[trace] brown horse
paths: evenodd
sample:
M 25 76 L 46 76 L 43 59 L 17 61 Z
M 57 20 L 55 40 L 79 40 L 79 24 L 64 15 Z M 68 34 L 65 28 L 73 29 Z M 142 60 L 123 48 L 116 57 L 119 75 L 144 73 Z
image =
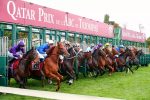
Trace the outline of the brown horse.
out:
M 18 59 L 13 62 L 13 67 L 12 65 L 13 69 L 13 73 L 12 70 L 12 69 L 10 66 L 8 70 L 8 76 L 9 83 L 10 85 L 10 80 L 13 76 L 15 78 L 16 82 L 18 82 L 20 84 L 20 88 L 25 88 L 26 78 L 32 73 L 30 73 L 28 65 L 31 65 L 29 64 L 33 61 L 36 62 L 36 57 L 37 59 L 38 55 L 35 49 L 36 48 L 33 48 L 30 50 L 25 54 L 23 56 L 21 59 Z
M 103 50 L 106 54 L 105 58 L 106 57 L 105 59 L 106 63 L 105 65 L 101 65 L 104 66 L 108 67 L 109 71 L 109 75 L 111 75 L 114 71 L 113 57 L 113 55 L 109 49 L 108 48 L 104 48 Z
M 128 48 L 127 47 L 123 53 L 119 54 L 118 58 L 116 58 L 117 66 L 119 69 L 120 67 L 122 72 L 124 67 L 126 71 L 127 74 L 128 68 L 133 74 L 133 72 L 130 66 L 129 67 L 129 62 L 131 57 L 134 57 L 134 55 L 132 51 Z
M 129 64 L 132 69 L 133 64 L 134 65 L 136 66 L 136 71 L 140 66 L 140 61 L 139 63 L 140 56 L 144 54 L 142 50 L 141 48 L 141 50 L 137 50 L 136 48 L 132 49 L 131 48 L 131 52 L 134 54 L 132 55 L 134 56 L 130 57 Z
M 58 65 L 59 61 L 59 55 L 65 55 L 63 54 L 68 55 L 70 54 L 68 52 L 62 43 L 60 41 L 59 43 L 58 41 L 57 46 L 54 47 L 52 51 L 48 52 L 48 56 L 47 57 L 44 61 L 44 73 L 47 78 L 53 79 L 57 81 L 57 86 L 56 90 L 57 92 L 60 88 L 60 83 L 63 78 L 63 76 L 58 73 L 59 67 Z
M 114 68 L 115 71 L 118 71 L 118 66 L 117 61 L 120 53 L 118 52 L 114 46 L 112 48 L 112 54 L 113 58 L 112 56 Z
M 28 65 L 30 74 L 28 77 L 28 78 L 39 79 L 37 80 L 42 80 L 42 85 L 44 88 L 44 84 L 45 76 L 43 69 L 44 70 L 43 68 L 44 64 L 44 62 L 40 62 L 39 57 L 40 56 L 37 56 L 34 61 L 33 61 Z M 36 70 L 32 67 L 36 67 L 37 69 Z
M 68 49 L 68 53 L 71 55 L 67 57 L 65 55 L 63 62 L 64 63 L 59 63 L 59 68 L 60 66 L 59 72 L 64 76 L 66 76 L 65 80 L 67 80 L 67 83 L 70 85 L 73 83 L 76 78 L 74 70 L 74 62 L 76 55 L 76 53 L 73 47 L 71 47 Z

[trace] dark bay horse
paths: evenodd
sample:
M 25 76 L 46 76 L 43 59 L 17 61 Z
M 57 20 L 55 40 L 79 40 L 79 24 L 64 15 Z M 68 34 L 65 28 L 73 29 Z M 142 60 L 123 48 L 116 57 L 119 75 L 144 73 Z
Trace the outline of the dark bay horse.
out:
M 112 63 L 111 55 L 104 49 L 98 48 L 100 49 L 95 50 L 97 51 L 97 54 L 96 54 L 98 57 L 97 61 L 98 59 L 98 65 L 101 71 L 103 71 L 103 75 L 105 71 L 105 68 L 108 68 L 109 70 L 109 75 L 111 75 L 113 73 L 114 69 L 112 66 L 113 66 L 113 61 Z M 108 53 L 108 54 L 107 55 L 107 53 Z
M 87 70 L 88 72 L 88 64 L 90 64 L 92 60 L 92 56 L 91 52 L 83 52 L 82 50 L 75 47 L 76 54 L 75 63 L 74 61 L 75 67 L 75 69 L 74 69 L 76 73 L 76 78 L 78 79 L 79 72 L 83 73 L 83 76 L 86 77 L 88 73 Z
M 62 43 L 60 41 L 59 43 L 58 41 L 57 46 L 55 46 L 53 50 L 49 53 L 48 54 L 48 55 L 44 61 L 44 73 L 47 78 L 56 80 L 57 82 L 57 86 L 56 90 L 57 92 L 60 88 L 60 83 L 62 79 L 63 81 L 63 77 L 60 73 L 59 75 L 58 69 L 59 71 L 59 65 L 58 67 L 59 61 L 59 56 L 61 55 L 65 55 L 63 54 L 68 55 L 70 54 L 68 52 Z
M 29 70 L 31 74 L 29 75 L 28 78 L 37 79 L 37 80 L 42 80 L 42 85 L 44 87 L 44 83 L 46 83 L 44 82 L 45 80 L 44 68 L 43 67 L 44 66 L 44 62 L 40 62 L 39 57 L 37 57 L 35 62 L 32 62 L 28 65 L 29 66 Z M 38 69 L 35 70 L 32 68 L 36 66 Z M 35 62 L 37 62 L 35 63 Z
M 121 69 L 125 68 L 126 72 L 126 74 L 128 70 L 132 72 L 133 74 L 133 71 L 129 65 L 129 61 L 131 57 L 134 57 L 134 55 L 132 51 L 128 48 L 127 49 L 126 47 L 125 52 L 121 53 L 117 59 L 116 57 L 117 66 L 123 68 Z
M 64 76 L 66 76 L 67 84 L 68 82 L 70 86 L 76 78 L 76 76 L 74 70 L 74 62 L 76 55 L 76 53 L 73 47 L 72 47 L 68 49 L 68 54 L 69 52 L 70 56 L 65 56 L 63 62 L 59 64 L 60 70 L 59 68 L 60 73 Z
M 129 61 L 129 63 L 130 67 L 135 66 L 137 67 L 135 68 L 136 70 L 140 67 L 140 63 L 139 60 L 141 55 L 144 55 L 144 53 L 141 48 L 141 50 L 135 50 L 135 52 L 133 48 L 133 53 L 135 53 L 135 57 L 134 58 L 132 57 Z
M 96 78 L 99 74 L 103 75 L 105 72 L 105 68 L 106 66 L 109 67 L 107 58 L 106 54 L 107 55 L 102 49 L 103 48 L 97 48 L 97 50 L 96 48 L 92 54 L 92 62 L 93 66 L 95 66 L 96 71 L 97 69 L 96 73 L 96 77 L 95 75 Z
M 38 55 L 34 47 L 25 54 L 23 56 L 21 59 L 18 59 L 13 62 L 13 67 L 12 65 L 13 69 L 13 74 L 11 68 L 9 67 L 8 71 L 8 75 L 9 85 L 10 83 L 10 79 L 13 77 L 16 81 L 16 82 L 20 84 L 20 88 L 25 88 L 26 78 L 32 73 L 30 73 L 28 65 L 33 61 L 36 62 Z

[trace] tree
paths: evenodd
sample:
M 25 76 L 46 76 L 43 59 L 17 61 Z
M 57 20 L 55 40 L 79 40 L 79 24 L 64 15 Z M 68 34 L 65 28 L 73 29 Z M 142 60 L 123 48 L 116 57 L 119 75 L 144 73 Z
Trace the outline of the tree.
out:
M 104 17 L 104 23 L 107 23 L 108 25 L 109 21 L 109 15 L 107 13 Z
M 149 48 L 150 48 L 150 37 L 148 38 L 147 38 L 146 42 Z

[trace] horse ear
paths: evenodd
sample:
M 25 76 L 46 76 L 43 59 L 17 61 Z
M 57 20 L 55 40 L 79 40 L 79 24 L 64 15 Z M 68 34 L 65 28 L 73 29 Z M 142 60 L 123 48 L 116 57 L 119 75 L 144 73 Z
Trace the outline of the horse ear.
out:
M 32 50 L 35 50 L 35 48 L 36 47 L 32 46 Z

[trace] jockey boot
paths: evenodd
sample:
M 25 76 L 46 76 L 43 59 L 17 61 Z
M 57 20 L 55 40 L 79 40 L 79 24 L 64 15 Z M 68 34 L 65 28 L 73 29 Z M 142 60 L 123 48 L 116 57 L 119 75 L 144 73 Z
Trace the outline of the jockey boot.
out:
M 14 58 L 12 59 L 8 62 L 10 67 L 13 67 L 11 66 L 12 64 L 16 59 Z

